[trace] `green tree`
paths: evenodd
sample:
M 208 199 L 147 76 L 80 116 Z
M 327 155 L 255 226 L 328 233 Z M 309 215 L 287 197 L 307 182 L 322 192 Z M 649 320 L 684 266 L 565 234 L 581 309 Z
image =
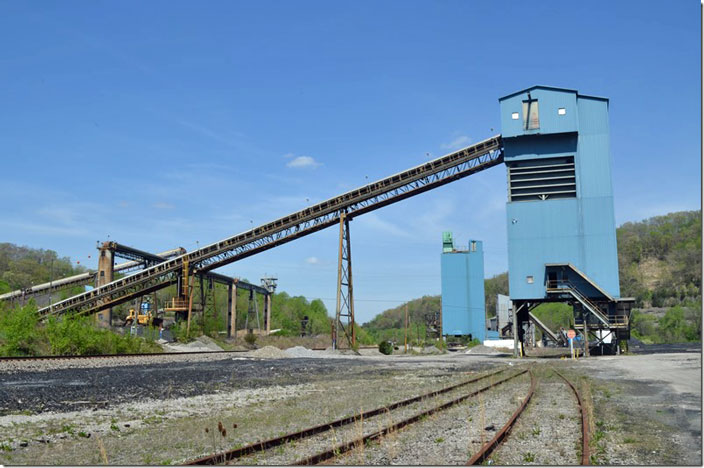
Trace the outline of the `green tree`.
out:
M 660 319 L 659 324 L 660 331 L 663 337 L 666 342 L 681 342 L 687 340 L 687 324 L 684 315 L 684 309 L 678 305 L 669 309 L 664 316 Z
M 0 354 L 4 356 L 27 356 L 37 354 L 38 348 L 42 337 L 38 327 L 39 319 L 36 306 L 32 301 L 27 305 L 4 311 L 0 315 Z

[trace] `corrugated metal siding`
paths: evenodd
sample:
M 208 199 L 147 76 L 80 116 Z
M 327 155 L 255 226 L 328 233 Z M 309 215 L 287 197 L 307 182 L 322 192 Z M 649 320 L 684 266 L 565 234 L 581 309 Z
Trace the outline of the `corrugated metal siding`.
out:
M 527 98 L 527 91 L 500 100 L 504 139 L 506 165 L 516 161 L 574 155 L 577 190 L 576 198 L 555 200 L 508 202 L 507 207 L 507 227 L 509 248 L 510 296 L 512 300 L 545 298 L 545 263 L 569 262 L 575 265 L 610 294 L 616 297 L 620 296 L 619 285 L 610 155 L 609 150 L 608 101 L 601 98 L 584 97 L 571 90 L 542 89 L 538 87 L 531 89 L 531 97 L 539 101 L 540 135 L 533 131 L 523 131 L 523 119 L 511 120 L 511 112 L 521 112 L 521 102 Z M 566 108 L 566 116 L 557 116 L 557 107 Z M 533 277 L 532 285 L 525 280 L 529 276 Z
M 486 333 L 486 326 L 484 296 L 484 277 L 483 250 L 481 241 L 476 241 L 476 251 L 441 253 L 442 301 L 442 321 L 443 335 L 470 335 L 481 340 L 485 339 Z
M 569 132 L 577 131 L 579 116 L 577 112 L 576 93 L 569 91 L 561 91 L 536 88 L 530 89 L 531 99 L 538 99 L 538 106 L 540 125 L 538 130 L 524 131 L 523 126 L 522 102 L 528 99 L 528 90 L 517 95 L 500 99 L 501 111 L 502 134 L 503 138 L 529 134 L 543 134 Z M 520 118 L 514 121 L 511 116 L 513 112 L 518 112 Z M 565 115 L 558 115 L 558 108 L 565 108 Z

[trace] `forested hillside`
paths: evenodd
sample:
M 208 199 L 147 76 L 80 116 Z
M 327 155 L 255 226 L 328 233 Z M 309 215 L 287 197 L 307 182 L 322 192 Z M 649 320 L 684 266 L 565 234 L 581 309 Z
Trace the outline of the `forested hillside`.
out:
M 25 288 L 34 285 L 81 273 L 87 270 L 82 267 L 74 267 L 68 257 L 59 257 L 54 250 L 34 249 L 7 243 L 0 243 L 0 294 L 14 290 Z
M 637 310 L 633 314 L 633 331 L 635 336 L 649 342 L 668 342 L 698 340 L 701 334 L 701 309 L 702 228 L 701 211 L 689 211 L 673 213 L 648 219 L 641 222 L 628 222 L 617 229 L 619 270 L 622 297 L 635 297 Z M 402 336 L 402 306 L 385 311 L 363 326 L 374 336 L 383 339 Z M 542 304 L 533 312 L 553 329 L 570 326 L 572 319 L 571 307 L 565 304 Z M 440 296 L 428 296 L 408 302 L 410 314 L 413 326 L 424 326 L 423 314 L 439 311 L 441 306 Z M 494 316 L 497 294 L 508 294 L 508 273 L 503 273 L 485 281 L 485 296 L 487 316 Z M 651 307 L 659 307 L 658 315 L 652 315 Z
M 686 211 L 659 216 L 635 223 L 626 223 L 617 229 L 620 283 L 622 296 L 637 298 L 637 307 L 668 307 L 701 299 L 702 239 L 702 226 L 701 211 Z

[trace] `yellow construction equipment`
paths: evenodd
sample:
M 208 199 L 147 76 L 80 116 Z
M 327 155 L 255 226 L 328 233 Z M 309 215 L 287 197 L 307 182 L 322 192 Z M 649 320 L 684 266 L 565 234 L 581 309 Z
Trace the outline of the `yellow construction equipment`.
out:
M 151 304 L 147 302 L 143 302 L 137 315 L 137 324 L 144 326 L 154 326 L 159 327 L 162 323 L 164 319 L 157 317 L 153 316 Z M 132 325 L 135 319 L 135 309 L 130 307 L 129 313 L 125 319 L 123 326 L 128 326 Z

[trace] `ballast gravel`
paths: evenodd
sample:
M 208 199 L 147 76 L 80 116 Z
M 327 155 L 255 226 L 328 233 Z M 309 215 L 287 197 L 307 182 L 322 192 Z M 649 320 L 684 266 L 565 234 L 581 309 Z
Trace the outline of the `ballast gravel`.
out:
M 491 457 L 492 465 L 581 465 L 581 416 L 575 395 L 569 387 L 558 376 L 548 373 L 539 376 L 537 388 L 531 400 L 504 443 Z

